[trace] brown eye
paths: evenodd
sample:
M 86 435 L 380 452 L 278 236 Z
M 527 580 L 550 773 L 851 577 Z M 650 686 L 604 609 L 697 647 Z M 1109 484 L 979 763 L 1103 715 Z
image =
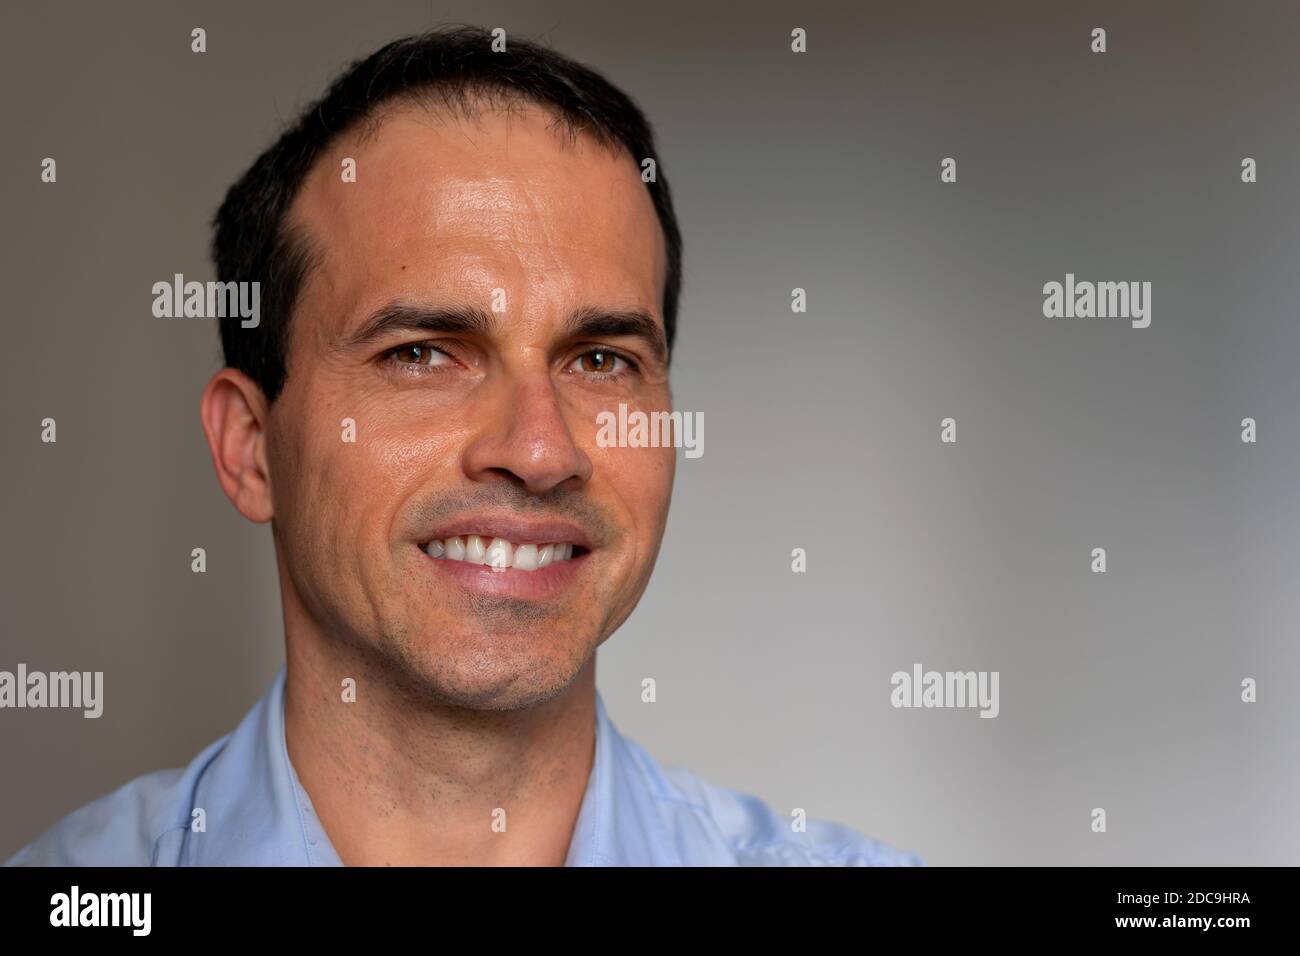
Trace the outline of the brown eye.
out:
M 621 357 L 612 352 L 596 349 L 583 354 L 578 359 L 582 371 L 594 374 L 607 374 L 616 371 L 616 364 Z
M 425 365 L 433 364 L 441 353 L 437 350 L 427 346 L 416 344 L 410 344 L 399 347 L 391 353 L 394 360 L 402 364 Z

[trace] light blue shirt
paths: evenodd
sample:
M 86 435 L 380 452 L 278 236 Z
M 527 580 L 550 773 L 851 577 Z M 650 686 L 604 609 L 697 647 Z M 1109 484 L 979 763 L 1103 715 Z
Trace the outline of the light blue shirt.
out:
M 206 748 L 185 768 L 146 774 L 67 816 L 8 861 L 6 865 L 130 866 L 139 865 L 325 866 L 342 864 L 288 758 L 283 721 L 285 670 L 282 666 L 271 686 L 234 731 Z M 597 690 L 594 761 L 566 859 L 566 866 L 823 866 L 923 865 L 918 856 L 898 851 L 834 822 L 808 818 L 805 832 L 794 832 L 791 817 L 778 813 L 756 797 L 705 782 L 683 767 L 660 767 L 645 750 L 615 730 Z M 192 826 L 197 808 L 204 811 L 202 828 Z

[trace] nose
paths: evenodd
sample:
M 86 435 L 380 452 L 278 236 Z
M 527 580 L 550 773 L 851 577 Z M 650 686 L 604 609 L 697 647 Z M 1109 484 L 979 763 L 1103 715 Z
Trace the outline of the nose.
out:
M 532 494 L 542 495 L 568 482 L 578 485 L 585 484 L 592 476 L 592 461 L 576 442 L 553 382 L 546 371 L 504 372 L 490 387 L 479 406 L 480 428 L 463 453 L 463 467 L 468 477 L 476 482 L 498 480 L 504 477 L 520 485 Z

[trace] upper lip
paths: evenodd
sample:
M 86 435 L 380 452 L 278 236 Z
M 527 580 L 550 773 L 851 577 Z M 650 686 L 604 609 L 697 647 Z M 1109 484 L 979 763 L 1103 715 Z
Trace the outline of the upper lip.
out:
M 502 538 L 514 544 L 549 544 L 568 543 L 591 550 L 592 546 L 590 539 L 582 528 L 568 521 L 551 519 L 543 520 L 531 520 L 508 514 L 480 514 L 455 519 L 431 530 L 423 537 L 422 542 L 426 544 L 430 541 L 475 534 L 488 538 Z

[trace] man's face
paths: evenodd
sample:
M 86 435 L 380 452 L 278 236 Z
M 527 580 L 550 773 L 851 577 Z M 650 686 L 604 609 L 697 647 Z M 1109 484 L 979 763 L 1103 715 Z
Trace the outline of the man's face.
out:
M 533 108 L 485 112 L 473 123 L 403 106 L 390 112 L 370 135 L 346 137 L 314 167 L 289 214 L 323 256 L 305 280 L 291 324 L 285 389 L 272 407 L 266 441 L 276 541 L 287 594 L 323 634 L 395 663 L 409 685 L 444 702 L 491 710 L 527 706 L 559 694 L 632 610 L 648 583 L 665 525 L 675 465 L 673 448 L 599 448 L 597 416 L 601 411 L 671 409 L 661 303 L 667 260 L 662 232 L 636 162 L 581 136 L 575 146 L 550 128 L 551 116 Z M 356 182 L 343 182 L 343 160 L 356 160 Z M 649 336 L 626 316 L 649 316 Z M 490 564 L 475 563 L 480 540 Z M 624 320 L 592 324 L 613 313 Z

